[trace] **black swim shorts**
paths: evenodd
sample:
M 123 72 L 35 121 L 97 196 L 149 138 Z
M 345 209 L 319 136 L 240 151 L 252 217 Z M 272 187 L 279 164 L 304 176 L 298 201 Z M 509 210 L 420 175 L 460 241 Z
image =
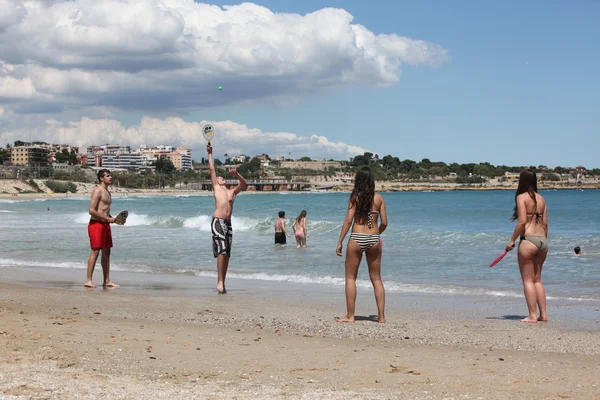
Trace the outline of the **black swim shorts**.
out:
M 286 236 L 284 232 L 275 232 L 275 236 L 274 241 L 275 239 L 275 244 L 286 244 Z
M 232 241 L 232 226 L 230 220 L 226 220 L 222 218 L 213 218 L 211 224 L 212 237 L 213 245 L 213 254 L 216 259 L 219 255 L 223 255 L 230 257 L 231 253 Z

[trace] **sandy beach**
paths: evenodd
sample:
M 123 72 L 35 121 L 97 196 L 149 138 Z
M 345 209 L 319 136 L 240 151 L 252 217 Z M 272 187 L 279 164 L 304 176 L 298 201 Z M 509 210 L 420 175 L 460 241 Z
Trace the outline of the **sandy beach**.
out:
M 483 318 L 477 315 L 444 312 L 423 313 L 424 299 L 402 299 L 403 309 L 389 312 L 387 324 L 378 324 L 365 314 L 353 324 L 340 324 L 333 319 L 343 311 L 342 295 L 306 297 L 292 286 L 271 290 L 258 287 L 239 288 L 240 282 L 225 297 L 213 293 L 213 280 L 195 277 L 188 285 L 135 281 L 135 276 L 120 275 L 123 290 L 83 290 L 79 282 L 82 271 L 62 271 L 52 281 L 35 271 L 17 280 L 18 272 L 4 272 L 2 282 L 16 281 L 21 284 L 0 284 L 0 398 L 7 399 L 181 399 L 188 398 L 221 399 L 241 398 L 272 399 L 600 399 L 600 386 L 597 379 L 600 363 L 600 336 L 597 329 L 579 328 L 561 323 L 523 324 L 512 318 Z M 359 292 L 360 306 L 372 305 L 371 295 Z

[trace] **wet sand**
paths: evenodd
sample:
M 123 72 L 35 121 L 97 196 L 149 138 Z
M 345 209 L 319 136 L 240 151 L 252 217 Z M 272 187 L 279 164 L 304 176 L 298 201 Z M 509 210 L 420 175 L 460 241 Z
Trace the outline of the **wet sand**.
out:
M 190 277 L 188 286 L 164 279 L 140 280 L 139 275 L 118 273 L 124 290 L 83 290 L 78 279 L 83 270 L 62 271 L 44 286 L 44 273 L 33 270 L 19 282 L 18 271 L 0 270 L 1 282 L 17 282 L 0 286 L 0 398 L 93 399 L 97 398 L 126 399 L 233 398 L 282 399 L 600 399 L 600 388 L 597 378 L 600 367 L 600 329 L 591 322 L 583 328 L 559 321 L 545 324 L 525 324 L 482 305 L 473 304 L 474 314 L 461 310 L 450 312 L 445 307 L 432 308 L 432 302 L 449 303 L 445 297 L 403 297 L 391 299 L 386 324 L 377 324 L 366 310 L 374 309 L 372 296 L 367 290 L 358 294 L 359 318 L 355 324 L 340 324 L 333 319 L 343 313 L 343 298 L 337 293 L 303 291 L 301 285 L 278 285 L 279 291 L 232 279 L 229 295 L 216 295 L 210 278 Z

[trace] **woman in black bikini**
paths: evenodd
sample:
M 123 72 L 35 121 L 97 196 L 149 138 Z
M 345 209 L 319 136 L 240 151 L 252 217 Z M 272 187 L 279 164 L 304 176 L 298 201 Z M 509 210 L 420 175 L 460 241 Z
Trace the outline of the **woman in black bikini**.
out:
M 346 316 L 337 320 L 339 322 L 354 322 L 355 318 L 356 282 L 359 265 L 365 252 L 369 271 L 369 275 L 373 286 L 378 312 L 378 323 L 384 323 L 385 293 L 380 273 L 382 246 L 380 235 L 387 227 L 387 216 L 385 204 L 383 197 L 375 191 L 375 183 L 373 173 L 369 167 L 363 167 L 357 172 L 354 183 L 354 188 L 350 196 L 347 214 L 342 227 L 336 251 L 337 256 L 342 256 L 343 242 L 346 235 L 352 226 L 352 231 L 347 246 L 345 264 L 345 283 L 347 312 Z M 378 217 L 380 221 L 378 226 Z
M 530 322 L 547 321 L 545 289 L 541 280 L 542 267 L 548 252 L 548 219 L 546 202 L 542 196 L 537 193 L 537 176 L 532 170 L 526 169 L 521 172 L 517 190 L 515 194 L 515 205 L 512 220 L 518 220 L 512 236 L 506 247 L 506 251 L 511 251 L 515 246 L 515 239 L 520 238 L 518 249 L 518 263 L 523 283 L 524 292 L 529 314 L 522 322 Z M 538 318 L 537 313 L 538 307 L 540 313 Z

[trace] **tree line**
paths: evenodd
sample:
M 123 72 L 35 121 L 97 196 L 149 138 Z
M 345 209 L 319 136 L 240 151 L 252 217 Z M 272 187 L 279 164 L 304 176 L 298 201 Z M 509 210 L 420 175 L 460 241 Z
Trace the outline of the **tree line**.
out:
M 404 177 L 410 180 L 428 179 L 434 177 L 447 177 L 454 173 L 458 183 L 467 178 L 479 178 L 483 181 L 484 179 L 503 177 L 506 172 L 518 173 L 525 168 L 530 168 L 540 175 L 541 179 L 556 181 L 560 180 L 560 175 L 570 173 L 572 169 L 560 166 L 551 169 L 544 165 L 534 166 L 509 166 L 503 165 L 495 166 L 487 162 L 461 164 L 457 163 L 433 162 L 427 158 L 417 161 L 408 159 L 402 160 L 389 154 L 380 159 L 377 154 L 367 152 L 362 155 L 356 156 L 349 161 L 348 165 L 352 167 L 370 166 L 374 171 L 377 180 L 389 180 Z M 600 168 L 584 171 L 588 175 L 600 175 Z M 480 183 L 478 182 L 461 182 L 465 183 Z

